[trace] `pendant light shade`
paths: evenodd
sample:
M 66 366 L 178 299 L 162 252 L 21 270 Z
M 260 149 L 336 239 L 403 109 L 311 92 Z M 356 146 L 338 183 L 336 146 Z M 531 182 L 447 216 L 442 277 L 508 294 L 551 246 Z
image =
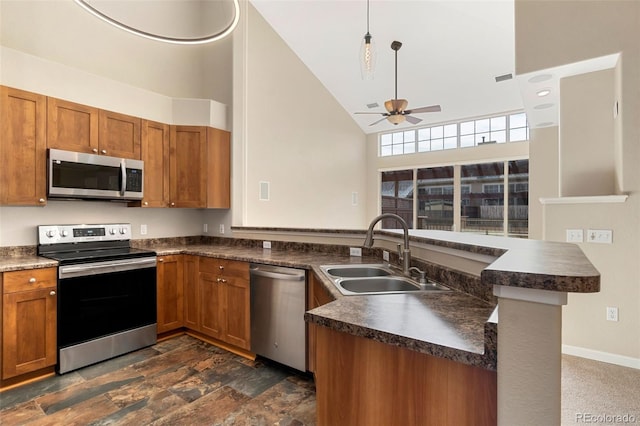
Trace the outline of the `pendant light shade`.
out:
M 361 41 L 360 54 L 360 65 L 362 78 L 366 80 L 370 80 L 374 78 L 374 74 L 376 59 L 376 53 L 375 44 L 369 30 L 369 0 L 367 0 L 367 31 Z

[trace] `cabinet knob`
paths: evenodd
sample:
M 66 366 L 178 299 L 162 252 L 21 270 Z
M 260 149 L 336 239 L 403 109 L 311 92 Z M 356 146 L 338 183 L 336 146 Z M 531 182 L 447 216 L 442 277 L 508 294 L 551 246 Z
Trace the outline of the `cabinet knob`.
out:
M 226 279 L 222 278 L 220 280 L 221 283 L 225 283 L 228 281 Z
M 224 266 L 222 265 L 220 265 L 219 268 L 220 270 L 224 270 Z
M 51 290 L 49 294 L 52 296 L 56 295 L 56 291 Z
M 144 202 L 143 203 L 144 206 L 148 206 L 148 202 L 146 201 Z
M 97 153 L 98 153 L 98 149 L 97 148 L 93 148 L 92 151 L 92 152 Z
M 158 262 L 162 262 L 165 260 L 162 258 L 158 258 L 158 260 L 157 258 Z
M 101 153 L 103 154 L 107 154 L 107 151 L 103 149 L 102 151 L 101 149 Z
M 42 204 L 45 203 L 46 200 L 43 198 L 41 198 L 37 201 Z
M 170 204 L 172 207 L 176 205 L 174 204 L 176 203 L 172 202 Z
M 36 282 L 36 278 L 34 277 L 32 277 L 29 279 L 29 283 L 34 283 Z

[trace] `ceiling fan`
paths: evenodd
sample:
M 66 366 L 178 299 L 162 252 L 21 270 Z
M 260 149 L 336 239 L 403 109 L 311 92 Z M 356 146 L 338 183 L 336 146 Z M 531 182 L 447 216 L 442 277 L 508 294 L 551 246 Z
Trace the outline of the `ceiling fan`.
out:
M 405 99 L 398 99 L 397 94 L 397 53 L 403 44 L 398 41 L 393 41 L 391 44 L 391 49 L 395 51 L 395 98 L 385 102 L 385 108 L 388 112 L 357 112 L 354 114 L 381 114 L 383 118 L 371 123 L 370 126 L 376 125 L 386 119 L 391 123 L 396 125 L 405 121 L 405 120 L 413 124 L 416 124 L 422 121 L 422 119 L 409 115 L 412 114 L 434 112 L 440 112 L 441 108 L 440 105 L 435 105 L 411 109 L 406 109 L 408 105 L 408 101 Z

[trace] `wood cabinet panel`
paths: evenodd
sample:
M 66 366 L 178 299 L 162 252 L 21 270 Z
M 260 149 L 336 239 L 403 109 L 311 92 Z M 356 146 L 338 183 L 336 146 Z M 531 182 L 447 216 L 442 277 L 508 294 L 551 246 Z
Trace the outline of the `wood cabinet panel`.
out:
M 191 126 L 171 126 L 170 151 L 170 207 L 199 208 L 206 207 L 207 188 L 206 183 L 207 136 L 205 127 Z
M 0 86 L 0 133 L 1 137 L 0 150 L 0 205 L 46 205 L 46 96 L 11 88 L 4 86 Z
M 495 425 L 497 421 L 497 376 L 495 372 L 416 352 L 318 326 L 312 325 L 316 330 L 316 381 L 317 425 L 381 424 L 428 425 Z
M 36 285 L 26 291 L 27 285 L 16 285 L 22 282 L 27 275 L 23 270 L 18 272 L 8 272 L 3 274 L 2 327 L 2 380 L 7 379 L 55 365 L 57 357 L 56 338 L 57 300 L 55 278 L 52 286 L 47 288 L 40 288 Z M 56 274 L 56 267 L 40 270 L 42 276 L 48 277 Z M 51 282 L 45 278 L 41 283 Z M 20 289 L 20 291 L 8 291 L 12 289 Z
M 198 266 L 199 262 L 197 256 L 185 255 L 183 260 L 184 286 L 184 324 L 186 327 L 196 331 L 200 331 L 200 310 L 199 277 Z
M 136 159 L 141 159 L 141 118 L 104 110 L 99 110 L 99 148 L 100 154 L 114 157 Z
M 248 280 L 239 278 L 229 278 L 225 287 L 225 301 L 222 315 L 226 320 L 224 340 L 229 343 L 248 350 L 250 349 L 250 289 Z
M 200 292 L 201 302 L 200 306 L 201 318 L 201 332 L 207 335 L 218 339 L 223 340 L 224 334 L 223 327 L 224 315 L 223 311 L 225 286 L 221 284 L 219 276 L 209 273 L 200 272 Z
M 141 207 L 166 207 L 169 205 L 170 193 L 169 181 L 170 175 L 169 157 L 170 147 L 170 125 L 159 123 L 147 120 L 142 120 L 141 128 L 141 153 L 145 168 L 144 175 L 144 197 L 141 203 Z
M 158 334 L 181 328 L 184 324 L 184 282 L 183 255 L 173 255 L 171 256 L 162 256 L 158 257 L 157 270 L 157 330 Z
M 207 208 L 230 208 L 230 133 L 223 130 L 208 127 L 207 132 L 208 159 L 207 164 Z
M 75 103 L 51 97 L 47 97 L 47 147 L 71 151 L 99 154 L 99 109 L 94 107 Z
M 325 288 L 321 281 L 313 273 L 309 275 L 309 282 L 307 290 L 307 309 L 310 310 L 331 302 L 335 300 Z M 315 369 L 316 362 L 315 358 L 316 350 L 316 329 L 310 323 L 306 323 L 307 331 L 307 366 L 309 371 L 313 373 Z
M 45 268 L 43 269 L 36 269 L 7 272 L 4 273 L 4 278 L 3 293 L 10 293 L 22 291 L 27 291 L 45 288 L 53 287 L 55 288 L 57 284 L 57 268 Z

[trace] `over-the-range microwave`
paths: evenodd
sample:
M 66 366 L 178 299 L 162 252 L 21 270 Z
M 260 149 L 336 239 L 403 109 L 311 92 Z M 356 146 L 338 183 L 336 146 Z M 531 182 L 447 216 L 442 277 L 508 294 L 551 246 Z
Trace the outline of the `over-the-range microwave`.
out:
M 141 200 L 143 196 L 144 161 L 137 160 L 74 152 L 55 149 L 48 149 L 48 196 L 52 198 L 65 198 L 98 199 L 122 201 Z

